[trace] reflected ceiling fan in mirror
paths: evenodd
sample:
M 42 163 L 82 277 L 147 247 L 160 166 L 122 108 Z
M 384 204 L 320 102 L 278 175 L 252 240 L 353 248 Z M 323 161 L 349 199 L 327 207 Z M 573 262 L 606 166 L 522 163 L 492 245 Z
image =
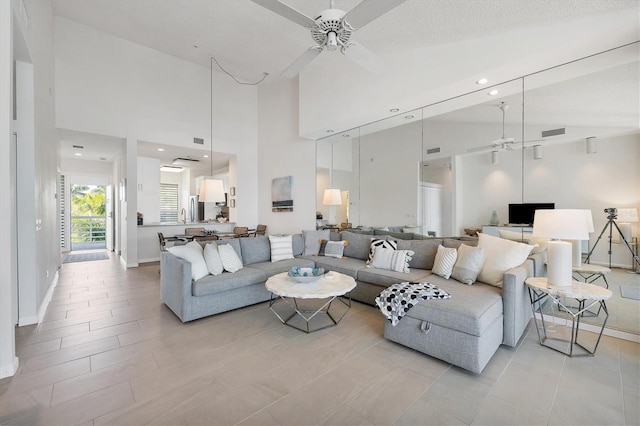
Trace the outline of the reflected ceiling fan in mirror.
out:
M 334 51 L 339 48 L 340 52 L 362 67 L 377 74 L 384 68 L 381 60 L 373 53 L 359 44 L 351 41 L 352 33 L 396 7 L 407 0 L 364 0 L 349 12 L 334 8 L 334 1 L 330 0 L 330 8 L 321 12 L 314 20 L 279 0 L 252 0 L 253 2 L 310 30 L 311 36 L 316 44 L 312 46 L 282 72 L 282 76 L 291 78 L 298 74 L 302 69 L 310 63 L 324 50 Z
M 512 151 L 526 146 L 520 144 L 520 142 L 516 142 L 514 137 L 506 137 L 505 132 L 505 126 L 506 112 L 509 108 L 508 104 L 502 101 L 497 107 L 502 111 L 502 136 L 499 138 L 492 141 L 489 145 L 467 149 L 468 152 L 478 152 L 490 150 L 494 151 L 497 150 L 508 150 Z M 533 140 L 525 141 L 523 144 L 544 142 L 544 139 Z

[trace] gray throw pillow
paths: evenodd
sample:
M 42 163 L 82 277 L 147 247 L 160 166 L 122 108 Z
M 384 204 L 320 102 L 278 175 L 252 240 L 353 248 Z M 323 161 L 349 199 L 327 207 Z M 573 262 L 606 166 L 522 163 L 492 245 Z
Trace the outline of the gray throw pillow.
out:
M 476 280 L 482 268 L 484 261 L 484 250 L 479 247 L 472 247 L 462 243 L 459 248 L 456 262 L 451 275 L 454 279 L 468 285 L 472 285 Z
M 320 247 L 320 240 L 330 240 L 330 230 L 304 230 L 302 231 L 304 242 L 304 255 L 317 255 L 319 251 Z

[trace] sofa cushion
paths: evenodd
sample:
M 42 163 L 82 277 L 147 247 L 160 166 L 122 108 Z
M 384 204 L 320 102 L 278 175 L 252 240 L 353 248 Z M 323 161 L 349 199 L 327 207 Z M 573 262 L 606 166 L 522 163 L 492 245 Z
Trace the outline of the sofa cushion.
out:
M 293 255 L 296 256 L 302 255 L 304 251 L 304 242 L 302 234 L 293 234 L 292 237 L 292 245 Z
M 365 260 L 368 259 L 371 242 L 371 235 L 353 233 L 348 231 L 344 231 L 341 236 L 343 240 L 349 242 L 344 251 L 344 255 L 349 258 Z
M 377 236 L 387 236 L 392 238 L 405 240 L 409 240 L 413 239 L 413 233 L 409 233 L 401 232 L 402 231 L 401 227 L 398 232 L 393 232 L 386 230 L 375 229 L 374 231 L 374 235 Z
M 264 236 L 257 236 L 254 238 L 239 238 L 242 254 L 242 258 L 244 265 L 250 265 L 256 263 L 270 261 L 271 255 L 271 251 L 268 237 Z
M 268 278 L 279 273 L 287 272 L 293 267 L 308 267 L 312 268 L 315 267 L 315 261 L 299 257 L 292 259 L 288 259 L 277 262 L 265 262 L 253 264 L 250 267 L 261 270 L 265 272 L 267 277 Z
M 202 296 L 248 286 L 265 282 L 267 278 L 265 271 L 250 267 L 246 267 L 234 273 L 225 272 L 217 276 L 209 275 L 193 282 L 192 287 L 192 296 Z
M 379 269 L 365 268 L 358 271 L 357 276 L 357 280 L 359 281 L 386 287 L 393 284 L 403 282 L 418 282 L 423 281 L 432 274 L 431 272 L 423 269 L 412 269 L 407 273 Z
M 478 247 L 483 248 L 485 261 L 478 277 L 479 281 L 499 287 L 502 287 L 503 276 L 506 271 L 523 263 L 527 258 L 531 252 L 533 246 L 508 240 L 482 233 L 480 233 L 479 238 Z
M 325 269 L 325 271 L 334 271 L 356 278 L 359 270 L 365 268 L 365 261 L 361 259 L 356 259 L 348 257 L 344 257 L 340 259 L 329 257 L 314 257 L 315 261 L 316 267 Z
M 464 285 L 456 281 L 448 280 L 432 274 L 425 281 L 434 284 L 451 295 L 451 299 L 435 300 L 424 300 L 410 310 L 406 315 L 411 317 L 429 322 L 476 336 L 480 336 L 483 330 L 492 324 L 494 320 L 502 315 L 503 306 L 501 292 L 499 288 L 480 283 L 469 286 Z
M 469 285 L 474 284 L 482 268 L 484 261 L 484 250 L 479 247 L 472 247 L 462 243 L 458 249 L 458 256 L 452 272 L 451 277 L 460 282 Z
M 474 237 L 460 237 L 456 238 L 444 238 L 442 243 L 445 247 L 450 248 L 458 248 L 463 243 L 469 246 L 476 247 L 478 244 L 478 239 Z
M 409 263 L 410 268 L 414 268 L 432 270 L 438 246 L 442 243 L 442 239 L 429 239 L 427 240 L 414 240 L 408 241 L 402 240 L 398 240 L 398 249 L 407 250 L 412 250 L 414 254 L 411 261 Z
M 271 262 L 276 262 L 281 261 L 287 259 L 294 259 L 292 241 L 292 235 L 286 235 L 284 236 L 268 236 L 271 248 Z
M 347 244 L 347 241 L 328 241 L 323 239 L 321 241 L 318 256 L 324 256 L 329 257 L 342 258 L 344 253 L 344 249 Z
M 304 243 L 304 255 L 313 255 L 319 253 L 320 245 L 321 240 L 330 240 L 330 229 L 324 230 L 303 230 L 302 232 Z
M 414 253 L 409 250 L 398 250 L 381 247 L 377 247 L 374 252 L 374 255 L 370 266 L 377 269 L 388 270 L 405 273 L 409 273 L 410 271 L 408 263 Z
M 224 270 L 229 272 L 234 273 L 242 269 L 243 267 L 242 261 L 231 245 L 226 244 L 218 246 L 218 251 L 221 259 Z
M 191 263 L 192 279 L 197 280 L 209 274 L 208 268 L 203 255 L 203 247 L 197 242 L 190 242 L 182 246 L 173 246 L 168 248 L 167 251 Z
M 432 270 L 433 273 L 446 279 L 450 277 L 457 259 L 457 249 L 451 248 L 447 248 L 441 245 L 442 246 L 438 246 L 436 255 L 434 263 Z
M 376 237 L 370 239 L 370 248 L 368 257 L 366 263 L 367 267 L 372 267 L 372 264 L 376 248 L 385 248 L 395 250 L 397 249 L 397 240 L 382 238 L 374 238 Z
M 218 275 L 222 273 L 224 269 L 221 258 L 219 254 L 217 245 L 214 243 L 208 243 L 205 247 L 203 252 L 206 265 L 208 270 L 210 274 L 214 275 Z

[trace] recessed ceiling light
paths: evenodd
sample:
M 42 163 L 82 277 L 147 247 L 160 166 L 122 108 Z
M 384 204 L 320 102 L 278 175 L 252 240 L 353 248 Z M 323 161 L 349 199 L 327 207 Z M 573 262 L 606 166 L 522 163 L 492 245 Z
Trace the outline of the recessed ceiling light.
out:
M 329 129 L 325 132 L 329 133 L 333 133 L 335 131 L 331 129 Z
M 165 150 L 162 148 L 157 148 L 157 151 L 161 151 L 161 152 Z
M 203 156 L 204 158 L 208 158 L 210 157 L 206 154 L 204 154 Z
M 78 156 L 82 156 L 82 154 L 78 152 L 77 152 L 73 155 Z
M 484 85 L 484 84 L 488 83 L 488 79 L 484 78 L 480 78 L 480 79 L 476 81 L 476 84 L 480 85 Z
M 413 119 L 414 117 L 414 115 L 409 115 L 405 116 L 405 119 Z
M 498 93 L 499 95 L 499 91 L 498 89 L 494 89 L 490 91 L 489 90 L 488 95 L 493 96 L 497 95 Z
M 397 108 L 393 108 L 389 110 L 391 111 L 390 112 L 394 113 L 399 111 L 399 109 Z

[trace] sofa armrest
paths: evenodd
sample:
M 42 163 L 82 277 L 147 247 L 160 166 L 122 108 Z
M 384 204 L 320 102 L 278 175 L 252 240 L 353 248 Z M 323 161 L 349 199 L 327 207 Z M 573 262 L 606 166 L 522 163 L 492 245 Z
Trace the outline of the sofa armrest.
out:
M 161 252 L 161 300 L 180 318 L 183 323 L 191 320 L 191 304 L 189 299 L 192 297 L 192 278 L 191 263 L 168 252 Z
M 524 282 L 529 277 L 533 276 L 534 268 L 533 260 L 527 259 L 524 263 L 505 272 L 503 279 L 502 293 L 503 303 L 503 319 L 504 323 L 503 332 L 503 344 L 508 346 L 515 347 L 527 326 L 531 317 L 531 310 L 528 292 Z

